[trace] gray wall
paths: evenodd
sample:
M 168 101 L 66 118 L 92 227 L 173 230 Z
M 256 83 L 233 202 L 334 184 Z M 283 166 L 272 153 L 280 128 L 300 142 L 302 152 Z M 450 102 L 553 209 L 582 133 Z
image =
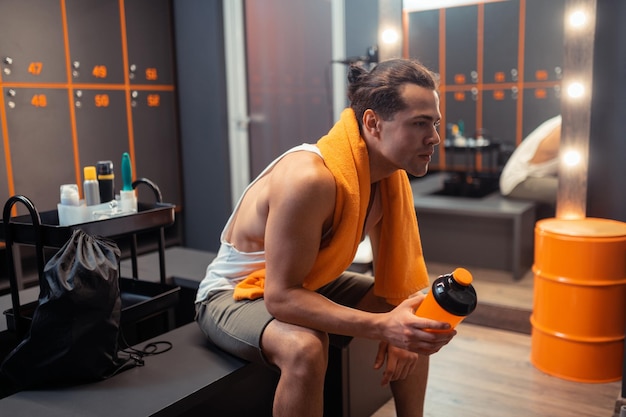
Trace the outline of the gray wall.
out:
M 378 0 L 345 0 L 346 57 L 350 57 L 361 56 L 365 55 L 367 48 L 377 44 L 378 20 L 379 13 Z
M 177 76 L 177 89 L 179 96 L 179 114 L 184 192 L 183 214 L 184 232 L 184 245 L 198 249 L 216 251 L 219 245 L 219 234 L 230 213 L 230 185 L 225 71 L 224 62 L 224 39 L 221 1 L 191 0 L 175 0 L 173 4 L 175 33 Z

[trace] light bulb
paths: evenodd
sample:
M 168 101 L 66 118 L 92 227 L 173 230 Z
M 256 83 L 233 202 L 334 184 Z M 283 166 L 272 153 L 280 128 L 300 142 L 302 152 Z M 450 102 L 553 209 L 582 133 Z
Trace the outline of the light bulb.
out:
M 587 21 L 587 17 L 586 13 L 580 10 L 579 10 L 570 14 L 569 21 L 571 27 L 575 28 L 579 28 L 583 27 L 586 23 Z
M 579 164 L 581 160 L 581 156 L 579 152 L 574 150 L 571 150 L 566 152 L 563 156 L 563 161 L 566 165 L 571 167 L 575 166 Z
M 397 42 L 399 38 L 399 36 L 398 32 L 394 29 L 387 29 L 382 32 L 381 37 L 383 42 L 387 44 L 393 44 Z
M 569 97 L 574 98 L 579 98 L 583 96 L 585 91 L 583 84 L 579 82 L 572 82 L 572 83 L 568 85 L 567 90 Z

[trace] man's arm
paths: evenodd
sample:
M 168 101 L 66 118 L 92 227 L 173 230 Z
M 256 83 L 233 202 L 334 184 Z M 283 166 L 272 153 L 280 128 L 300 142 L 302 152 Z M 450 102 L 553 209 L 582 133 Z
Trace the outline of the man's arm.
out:
M 387 341 L 393 345 L 420 353 L 433 353 L 447 343 L 452 336 L 424 331 L 427 327 L 441 328 L 443 324 L 430 320 L 416 317 L 413 313 L 417 305 L 421 302 L 421 298 L 409 299 L 390 312 L 375 314 L 341 306 L 316 293 L 303 288 L 303 281 L 311 269 L 317 257 L 324 228 L 329 225 L 335 206 L 335 180 L 321 159 L 314 155 L 299 153 L 277 165 L 272 173 L 269 188 L 269 208 L 265 239 L 266 264 L 265 301 L 270 313 L 278 320 L 331 333 L 347 335 Z
M 282 321 L 326 331 L 338 330 L 337 326 L 348 312 L 336 313 L 329 317 L 335 304 L 320 295 L 303 288 L 304 279 L 312 268 L 318 255 L 324 229 L 330 227 L 335 206 L 335 197 L 336 187 L 334 178 L 325 166 L 322 159 L 312 154 L 301 153 L 283 161 L 274 168 L 269 184 L 269 209 L 265 237 L 266 267 L 265 300 L 270 313 Z

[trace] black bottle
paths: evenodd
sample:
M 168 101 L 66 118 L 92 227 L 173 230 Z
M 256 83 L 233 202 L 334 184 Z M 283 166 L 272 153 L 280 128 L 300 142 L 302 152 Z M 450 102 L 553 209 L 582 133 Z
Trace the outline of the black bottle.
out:
M 115 199 L 114 190 L 114 178 L 113 165 L 112 161 L 98 161 L 96 165 L 97 177 L 99 185 L 100 201 L 102 203 L 107 203 Z

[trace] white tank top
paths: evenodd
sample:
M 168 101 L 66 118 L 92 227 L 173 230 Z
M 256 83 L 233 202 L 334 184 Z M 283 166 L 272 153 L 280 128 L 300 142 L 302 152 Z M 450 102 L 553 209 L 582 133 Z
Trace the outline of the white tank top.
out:
M 233 288 L 251 273 L 265 267 L 265 251 L 251 252 L 241 252 L 225 239 L 225 235 L 231 224 L 246 193 L 256 182 L 270 171 L 278 161 L 288 154 L 299 151 L 307 151 L 315 153 L 321 157 L 321 153 L 317 146 L 312 144 L 302 144 L 287 151 L 277 158 L 264 169 L 255 180 L 250 183 L 246 188 L 239 199 L 221 234 L 220 240 L 221 244 L 217 256 L 207 268 L 205 276 L 201 282 L 196 297 L 196 303 L 206 300 L 209 296 L 218 291 L 235 289 Z

